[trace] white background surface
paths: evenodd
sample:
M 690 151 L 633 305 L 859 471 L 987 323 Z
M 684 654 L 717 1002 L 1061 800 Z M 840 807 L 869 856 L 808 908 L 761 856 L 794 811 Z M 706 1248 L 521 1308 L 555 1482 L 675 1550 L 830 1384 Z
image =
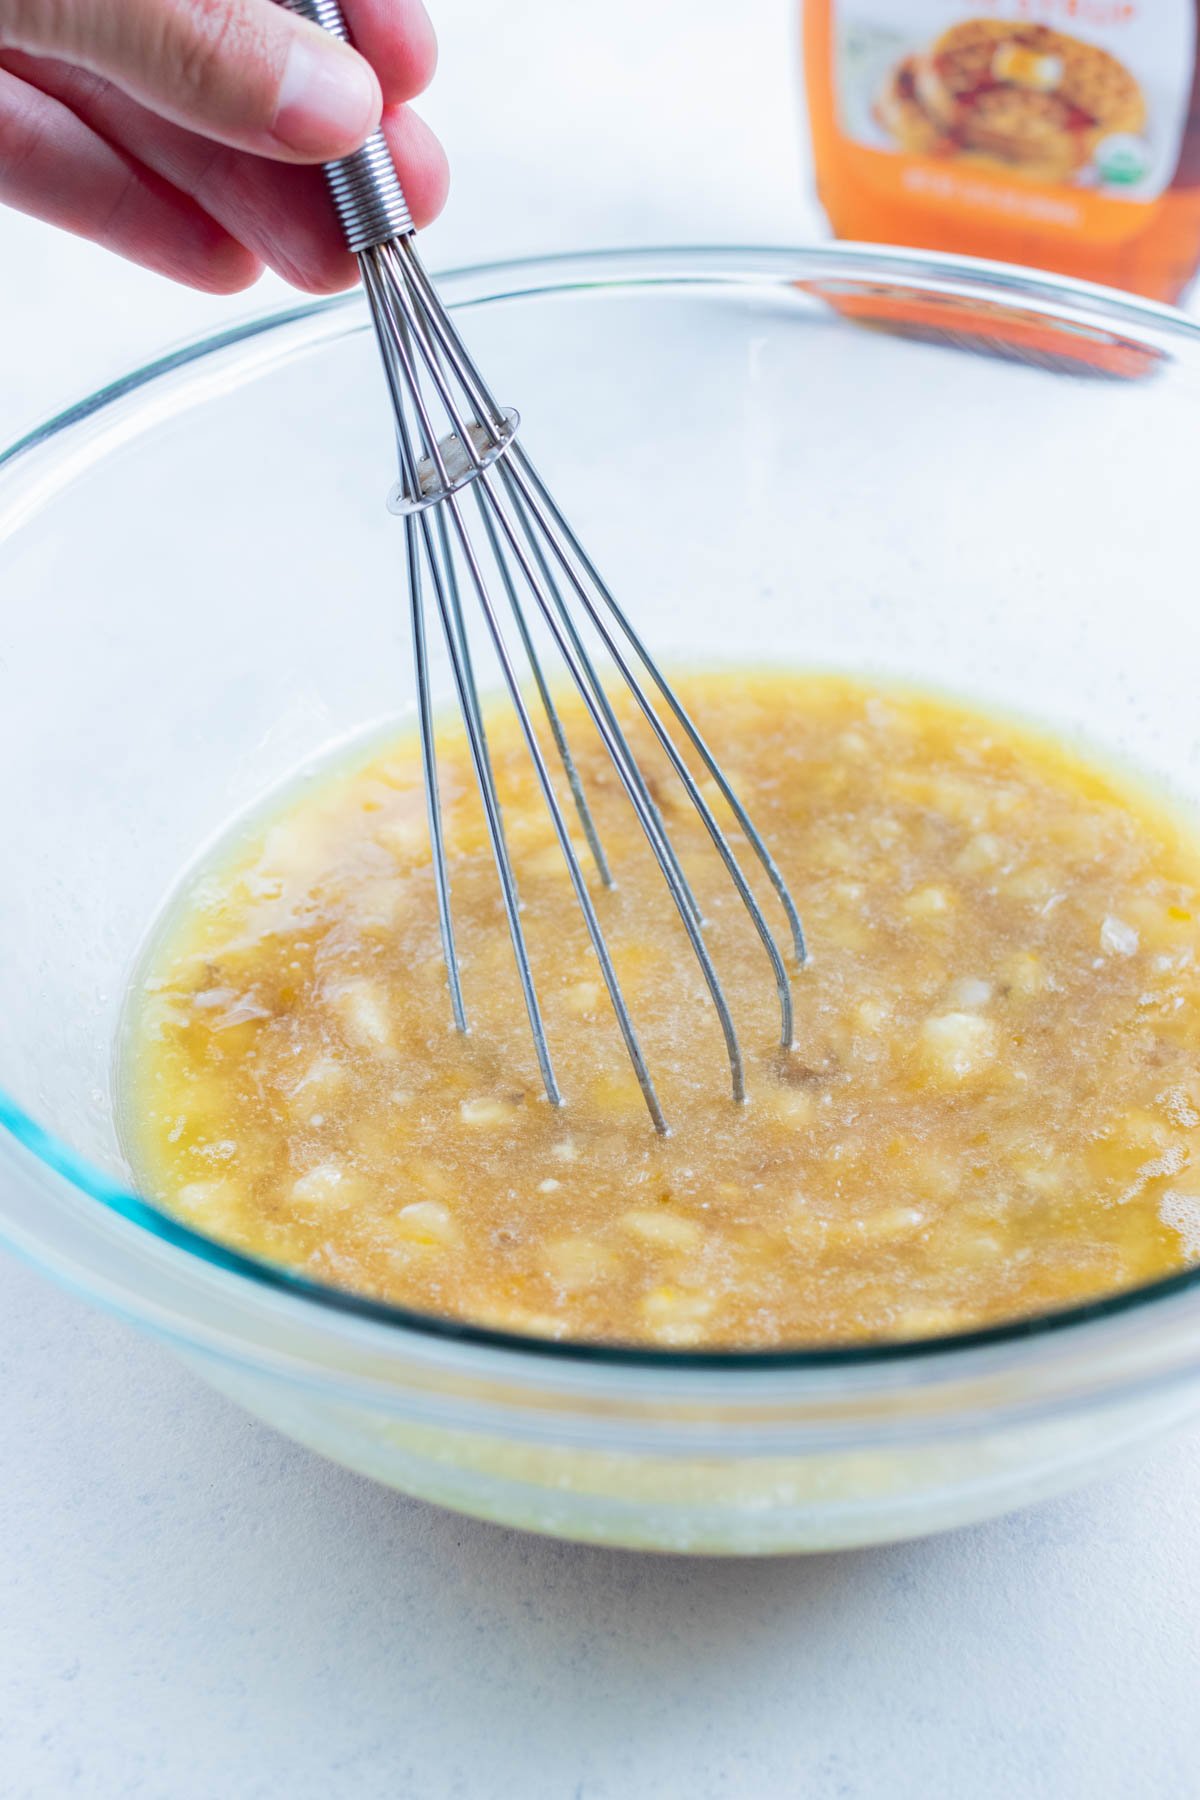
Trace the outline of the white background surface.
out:
M 930 1543 L 762 1565 L 644 1558 L 541 1542 L 438 1512 L 349 1476 L 278 1439 L 207 1392 L 159 1349 L 4 1259 L 0 1264 L 0 1795 L 3 1799 L 318 1800 L 724 1800 L 737 1795 L 821 1800 L 1093 1800 L 1195 1793 L 1200 1745 L 1200 1438 L 1179 1438 L 1129 1474 L 1071 1499 Z M 434 265 L 584 244 L 798 239 L 821 230 L 799 141 L 793 24 L 785 0 L 444 0 L 442 73 L 424 108 L 450 146 L 456 183 L 447 217 L 426 239 Z M 169 343 L 283 298 L 276 283 L 228 303 L 186 294 L 24 220 L 0 216 L 0 439 Z

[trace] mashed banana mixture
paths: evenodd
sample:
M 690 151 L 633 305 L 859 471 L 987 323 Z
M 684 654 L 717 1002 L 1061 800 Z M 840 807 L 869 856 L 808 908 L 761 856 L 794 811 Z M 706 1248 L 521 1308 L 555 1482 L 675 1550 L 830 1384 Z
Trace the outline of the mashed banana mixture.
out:
M 502 711 L 490 720 L 492 753 L 552 1050 L 567 1104 L 556 1110 L 543 1098 L 465 741 L 449 732 L 438 742 L 469 1037 L 453 1031 L 439 943 L 418 746 L 403 736 L 309 782 L 227 842 L 172 909 L 131 996 L 123 1070 L 128 1149 L 143 1190 L 205 1233 L 323 1281 L 417 1309 L 526 1333 L 663 1346 L 797 1346 L 950 1332 L 1063 1306 L 1183 1269 L 1200 1247 L 1200 843 L 1190 827 L 1131 785 L 1012 723 L 917 694 L 834 678 L 730 674 L 682 681 L 683 694 L 793 887 L 811 943 L 812 963 L 795 975 L 796 1045 L 780 1052 L 775 987 L 760 944 L 685 796 L 629 707 L 622 715 L 696 890 L 747 1057 L 749 1104 L 734 1107 L 720 1032 L 701 976 L 623 792 L 586 720 L 568 711 L 570 734 L 618 883 L 593 892 L 673 1133 L 652 1133 L 519 732 Z M 778 906 L 748 854 L 743 861 L 773 922 Z

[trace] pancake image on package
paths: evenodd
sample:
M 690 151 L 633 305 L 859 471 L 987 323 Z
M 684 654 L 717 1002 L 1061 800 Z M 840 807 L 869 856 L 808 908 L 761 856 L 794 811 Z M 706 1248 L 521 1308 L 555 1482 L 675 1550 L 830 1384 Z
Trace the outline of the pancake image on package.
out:
M 1146 122 L 1146 104 L 1140 85 L 1126 67 L 1107 51 L 1049 27 L 976 18 L 947 29 L 924 52 L 902 58 L 890 71 L 874 106 L 876 117 L 903 150 L 922 155 L 961 156 L 1037 182 L 1072 182 L 1086 171 L 1103 139 L 1139 134 Z

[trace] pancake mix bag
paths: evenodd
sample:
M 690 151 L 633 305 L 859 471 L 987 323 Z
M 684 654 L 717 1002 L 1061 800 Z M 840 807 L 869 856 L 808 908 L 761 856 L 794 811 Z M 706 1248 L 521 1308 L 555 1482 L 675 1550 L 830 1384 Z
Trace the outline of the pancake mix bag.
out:
M 1024 262 L 1170 299 L 1178 297 L 1200 263 L 1200 99 L 1197 92 L 1197 0 L 834 0 L 805 0 L 805 67 L 820 196 L 837 235 Z

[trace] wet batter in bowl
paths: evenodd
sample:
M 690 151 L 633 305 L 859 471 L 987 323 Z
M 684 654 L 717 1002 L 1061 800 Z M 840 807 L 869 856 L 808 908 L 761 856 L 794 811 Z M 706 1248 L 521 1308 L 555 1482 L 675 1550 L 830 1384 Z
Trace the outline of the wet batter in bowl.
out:
M 733 1107 L 720 1033 L 695 962 L 616 778 L 584 719 L 571 718 L 571 737 L 619 883 L 597 903 L 673 1132 L 663 1141 L 651 1131 L 523 744 L 502 712 L 491 722 L 492 748 L 545 1018 L 567 1105 L 555 1110 L 542 1095 L 466 745 L 451 733 L 441 741 L 440 765 L 470 1037 L 452 1031 L 438 937 L 418 747 L 403 736 L 333 767 L 231 837 L 174 904 L 133 987 L 122 1065 L 128 1149 L 143 1191 L 207 1234 L 325 1282 L 427 1311 L 527 1333 L 664 1346 L 769 1346 L 838 1343 L 956 1331 L 1070 1304 L 1181 1270 L 1200 1249 L 1200 853 L 1196 829 L 1137 788 L 1012 723 L 917 694 L 832 678 L 721 674 L 679 684 L 792 885 L 814 953 L 795 981 L 797 1043 L 779 1052 L 773 983 L 756 935 L 676 783 L 664 775 L 658 794 L 709 923 L 706 931 L 747 1051 L 749 1104 Z M 647 732 L 622 715 L 644 767 L 657 768 Z

